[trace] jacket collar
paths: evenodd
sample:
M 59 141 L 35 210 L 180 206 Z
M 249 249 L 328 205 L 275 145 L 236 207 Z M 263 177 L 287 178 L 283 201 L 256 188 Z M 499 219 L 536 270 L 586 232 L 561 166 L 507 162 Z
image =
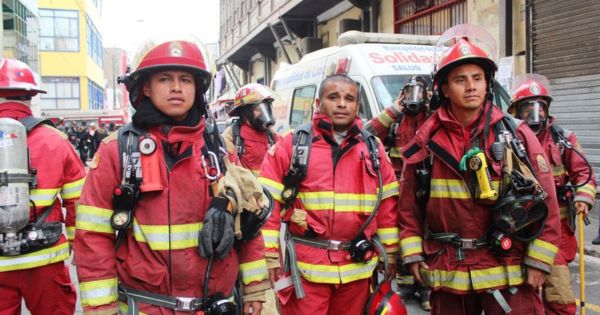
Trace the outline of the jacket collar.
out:
M 245 140 L 249 140 L 259 142 L 267 142 L 267 132 L 265 131 L 260 131 L 253 128 L 246 122 L 244 122 L 240 127 L 240 133 L 241 137 Z
M 334 138 L 333 122 L 332 122 L 331 118 L 324 114 L 318 113 L 313 116 L 313 128 L 321 133 L 321 134 L 326 135 L 332 139 Z M 361 119 L 357 116 L 349 128 L 347 133 L 346 138 L 356 137 L 361 131 L 362 127 L 362 123 Z
M 203 133 L 205 129 L 206 125 L 205 119 L 201 118 L 198 124 L 194 126 L 174 126 L 166 124 L 161 125 L 156 127 L 152 127 L 150 130 L 153 134 L 157 135 L 161 140 L 169 143 L 186 142 L 203 142 Z
M 17 119 L 18 120 L 24 118 L 29 117 L 33 115 L 30 107 L 25 104 L 15 101 L 6 101 L 4 102 L 0 102 L 0 117 Z

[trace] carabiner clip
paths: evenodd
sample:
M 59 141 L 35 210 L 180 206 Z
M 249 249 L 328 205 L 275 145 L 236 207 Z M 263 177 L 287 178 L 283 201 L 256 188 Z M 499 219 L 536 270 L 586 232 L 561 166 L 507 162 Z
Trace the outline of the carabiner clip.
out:
M 202 166 L 205 172 L 207 178 L 212 181 L 216 180 L 220 177 L 221 173 L 221 172 L 217 155 L 214 152 L 208 151 L 208 156 L 211 163 L 211 166 L 214 166 L 216 170 L 216 173 L 213 177 L 208 171 L 206 162 L 204 154 L 203 156 L 202 154 Z

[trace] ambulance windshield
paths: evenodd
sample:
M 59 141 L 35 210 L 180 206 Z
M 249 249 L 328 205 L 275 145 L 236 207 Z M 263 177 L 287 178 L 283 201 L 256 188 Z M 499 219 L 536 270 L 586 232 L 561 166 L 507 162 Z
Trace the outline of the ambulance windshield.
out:
M 405 75 L 394 75 L 376 76 L 372 78 L 372 83 L 373 89 L 375 93 L 380 110 L 381 110 L 392 105 L 397 97 L 400 93 L 407 82 L 413 75 L 411 74 L 407 74 Z M 427 75 L 422 75 L 427 82 L 427 91 L 431 90 L 431 78 Z

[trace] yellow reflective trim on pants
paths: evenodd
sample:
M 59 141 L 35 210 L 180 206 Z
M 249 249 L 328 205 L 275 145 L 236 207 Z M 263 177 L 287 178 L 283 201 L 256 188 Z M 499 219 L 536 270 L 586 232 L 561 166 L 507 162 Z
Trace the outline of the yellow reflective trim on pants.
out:
M 93 281 L 81 282 L 79 283 L 81 294 L 81 303 L 83 307 L 91 307 L 103 305 L 112 303 L 117 301 L 118 295 L 118 282 L 117 278 L 110 278 L 112 279 L 97 280 Z
M 376 233 L 379 237 L 383 245 L 397 245 L 399 242 L 399 228 L 395 227 L 391 227 L 393 228 L 385 228 L 377 229 Z
M 30 192 L 30 198 L 33 203 L 38 207 L 45 207 L 49 206 L 53 204 L 60 190 L 59 188 L 54 188 L 52 189 L 32 189 Z
M 268 279 L 268 273 L 267 264 L 265 259 L 261 259 L 253 262 L 243 263 L 240 264 L 240 271 L 243 284 L 247 285 L 253 282 L 262 281 Z
M 540 239 L 534 239 L 529 245 L 527 251 L 528 256 L 536 259 L 545 263 L 549 265 L 553 265 L 554 260 L 555 256 L 558 251 L 558 247 L 548 242 L 544 241 Z
M 63 243 L 41 250 L 23 255 L 15 256 L 0 256 L 0 272 L 28 269 L 47 265 L 65 260 L 69 257 L 69 250 L 67 241 Z
M 133 230 L 134 238 L 139 242 L 147 243 L 152 250 L 161 250 L 194 248 L 198 246 L 198 238 L 200 231 L 202 228 L 202 222 L 176 225 L 141 225 L 134 219 L 133 226 Z
M 283 184 L 270 179 L 265 177 L 258 177 L 258 179 L 259 183 L 265 187 L 272 195 L 275 200 L 283 204 L 283 200 L 281 196 L 284 186 Z
M 61 197 L 64 199 L 71 199 L 78 198 L 80 197 L 83 186 L 85 179 L 86 178 L 82 178 L 82 179 L 63 185 L 62 189 L 61 190 Z
M 108 209 L 96 207 L 88 205 L 80 205 L 76 208 L 76 229 L 78 229 L 95 232 L 114 234 L 115 232 L 110 223 L 110 219 L 113 213 L 113 209 Z
M 262 229 L 261 231 L 263 238 L 265 246 L 265 248 L 275 249 L 279 248 L 279 231 L 273 230 Z
M 565 170 L 564 166 L 553 166 L 552 171 L 553 169 L 553 175 L 554 177 L 563 176 L 565 174 Z
M 411 236 L 413 237 L 408 237 L 400 240 L 401 254 L 402 257 L 404 257 L 416 254 L 421 253 L 423 252 L 422 245 L 422 238 L 418 236 Z
M 524 278 L 521 266 L 510 265 L 508 266 L 501 266 L 484 269 L 465 271 L 452 270 L 450 271 L 435 269 L 426 270 L 421 268 L 420 273 L 424 280 L 426 285 L 432 288 L 445 287 L 460 291 L 484 290 L 501 286 L 515 286 L 524 283 Z
M 66 231 L 67 237 L 68 240 L 73 241 L 75 236 L 75 227 L 66 227 Z
M 303 277 L 304 278 L 309 281 L 319 283 L 327 283 L 332 284 L 347 283 L 358 280 L 369 278 L 372 274 L 378 262 L 378 255 L 366 263 L 361 262 L 338 266 L 336 265 L 323 265 L 311 264 L 299 261 L 298 262 L 298 267 Z
M 399 195 L 399 184 L 397 181 L 393 181 L 393 182 L 387 184 L 383 186 L 383 188 L 382 199 L 386 199 L 393 196 L 398 195 Z

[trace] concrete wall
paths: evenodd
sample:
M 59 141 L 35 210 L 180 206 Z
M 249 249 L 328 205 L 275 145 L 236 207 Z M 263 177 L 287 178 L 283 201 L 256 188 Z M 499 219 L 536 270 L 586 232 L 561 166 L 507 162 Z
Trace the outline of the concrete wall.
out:
M 338 26 L 339 21 L 343 19 L 361 19 L 361 10 L 355 7 L 325 22 L 321 23 L 318 27 L 317 33 L 319 38 L 323 39 L 323 47 L 328 47 L 337 45 L 337 39 L 339 35 L 339 31 Z
M 379 32 L 384 33 L 394 33 L 394 0 L 382 0 L 380 6 L 379 28 Z

